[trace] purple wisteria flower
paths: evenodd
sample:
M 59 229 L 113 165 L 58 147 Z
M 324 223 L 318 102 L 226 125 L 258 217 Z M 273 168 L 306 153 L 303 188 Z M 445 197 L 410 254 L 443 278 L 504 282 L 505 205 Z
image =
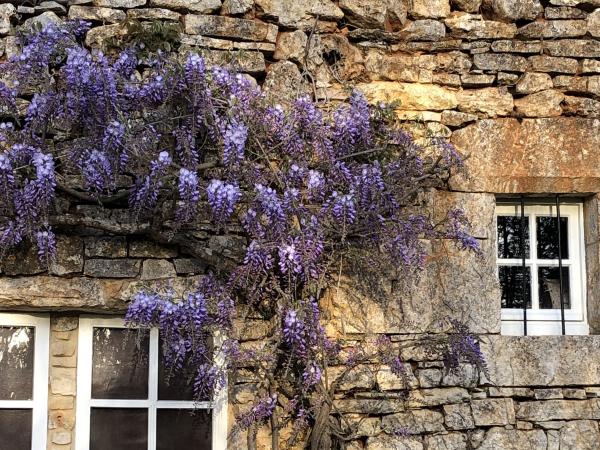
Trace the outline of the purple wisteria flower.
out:
M 238 186 L 224 182 L 220 180 L 212 179 L 207 188 L 207 195 L 209 203 L 215 223 L 220 224 L 229 219 L 233 213 L 236 204 L 241 196 L 241 192 Z
M 226 165 L 235 165 L 241 162 L 244 158 L 244 152 L 248 135 L 248 128 L 243 123 L 233 119 L 231 122 L 226 125 L 223 135 L 223 160 Z
M 47 264 L 55 259 L 56 255 L 56 241 L 54 233 L 50 230 L 44 230 L 36 232 L 36 242 L 38 250 L 38 257 L 41 262 Z
M 176 214 L 178 221 L 184 223 L 191 221 L 195 216 L 200 193 L 199 188 L 198 178 L 196 173 L 184 168 L 181 168 L 179 174 L 179 180 L 178 189 L 180 201 Z

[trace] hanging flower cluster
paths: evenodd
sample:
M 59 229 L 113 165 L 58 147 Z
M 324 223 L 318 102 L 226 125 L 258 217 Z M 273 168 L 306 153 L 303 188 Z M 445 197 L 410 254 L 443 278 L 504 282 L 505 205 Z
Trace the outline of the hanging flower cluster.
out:
M 0 105 L 4 118 L 0 126 L 0 247 L 3 252 L 26 239 L 36 245 L 41 260 L 49 261 L 57 249 L 51 223 L 56 192 L 67 178 L 82 180 L 76 190 L 99 202 L 123 188 L 123 179 L 133 179 L 127 196 L 133 217 L 160 227 L 166 219 L 174 220 L 173 232 L 200 221 L 210 221 L 215 231 L 235 228 L 247 238 L 246 254 L 237 265 L 204 282 L 179 299 L 173 292 L 139 292 L 132 300 L 126 319 L 136 326 L 161 328 L 166 362 L 176 370 L 190 365 L 195 369 L 194 386 L 199 399 L 222 386 L 226 372 L 258 359 L 274 373 L 286 373 L 296 395 L 284 410 L 291 420 L 309 422 L 319 403 L 311 403 L 311 395 L 322 381 L 326 365 L 337 358 L 337 343 L 327 338 L 320 322 L 319 299 L 343 255 L 356 250 L 378 255 L 378 261 L 403 269 L 421 268 L 426 258 L 425 239 L 455 239 L 461 248 L 477 250 L 477 242 L 469 234 L 463 214 L 452 212 L 446 225 L 433 225 L 428 217 L 406 210 L 431 179 L 447 175 L 452 168 L 463 164 L 459 153 L 449 143 L 435 139 L 424 148 L 398 126 L 391 108 L 370 105 L 360 92 L 352 92 L 347 103 L 327 114 L 311 98 L 301 97 L 284 106 L 272 104 L 257 85 L 244 76 L 208 64 L 198 54 L 141 56 L 131 47 L 114 56 L 86 48 L 79 42 L 88 25 L 77 21 L 64 26 L 48 25 L 43 31 L 23 37 L 21 53 L 0 66 L 1 78 L 9 84 L 0 83 Z M 268 352 L 242 350 L 233 325 L 240 302 L 276 323 Z M 269 392 L 239 420 L 242 428 L 267 419 L 278 405 L 278 396 Z M 452 347 L 478 357 L 476 345 L 464 338 Z M 401 359 L 388 356 L 382 359 L 399 375 L 404 371 Z M 17 108 L 17 97 L 32 98 L 23 118 Z M 221 363 L 215 364 L 215 334 L 227 337 L 220 341 Z

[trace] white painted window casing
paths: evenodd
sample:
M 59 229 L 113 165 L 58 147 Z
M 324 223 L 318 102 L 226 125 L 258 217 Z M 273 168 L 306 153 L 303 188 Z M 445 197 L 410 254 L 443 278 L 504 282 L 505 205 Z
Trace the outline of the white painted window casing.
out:
M 227 450 L 227 385 L 218 391 L 212 402 L 201 402 L 158 399 L 159 336 L 158 329 L 150 329 L 149 342 L 148 381 L 148 399 L 138 400 L 110 399 L 95 399 L 91 398 L 92 382 L 92 365 L 93 329 L 98 327 L 117 328 L 127 328 L 122 318 L 102 318 L 86 316 L 81 316 L 79 323 L 77 382 L 76 441 L 75 450 L 89 450 L 91 408 L 142 408 L 148 410 L 148 450 L 156 450 L 156 421 L 158 409 L 212 409 L 212 450 Z M 223 358 L 218 353 L 214 358 Z
M 48 430 L 48 380 L 50 324 L 49 317 L 45 315 L 14 313 L 4 313 L 0 314 L 0 326 L 19 327 L 34 327 L 34 353 L 33 384 L 33 398 L 29 400 L 0 400 L 0 409 L 32 409 L 32 450 L 45 449 Z
M 563 268 L 568 268 L 570 280 L 570 308 L 565 308 L 565 335 L 589 335 L 589 328 L 587 322 L 586 299 L 586 282 L 583 221 L 583 203 L 564 202 L 560 206 L 560 216 L 568 218 L 568 236 L 569 258 L 561 260 Z M 543 309 L 539 307 L 538 267 L 558 267 L 558 259 L 537 259 L 536 217 L 545 216 L 556 217 L 556 204 L 529 204 L 525 203 L 525 220 L 528 221 L 529 231 L 530 254 L 526 261 L 526 266 L 530 268 L 531 293 L 532 307 L 527 309 L 527 335 L 558 335 L 562 334 L 561 323 L 561 309 Z M 523 310 L 519 308 L 502 308 L 501 315 L 501 333 L 505 335 L 523 335 Z M 521 207 L 519 203 L 505 204 L 499 202 L 496 207 L 496 216 L 521 216 Z M 497 262 L 498 268 L 503 265 L 518 266 L 522 264 L 521 258 L 511 259 L 502 259 L 497 256 Z M 500 237 L 496 236 L 496 247 Z

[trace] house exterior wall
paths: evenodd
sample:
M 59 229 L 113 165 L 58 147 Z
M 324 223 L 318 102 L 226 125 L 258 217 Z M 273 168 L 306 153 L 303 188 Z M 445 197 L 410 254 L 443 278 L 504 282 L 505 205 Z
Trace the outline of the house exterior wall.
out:
M 4 58 L 15 53 L 16 29 L 74 17 L 95 22 L 85 42 L 96 46 L 123 32 L 123 19 L 174 21 L 182 25 L 182 49 L 202 52 L 211 62 L 229 64 L 256 78 L 277 102 L 307 92 L 332 102 L 346 98 L 350 85 L 361 90 L 373 101 L 397 101 L 397 113 L 417 137 L 432 134 L 446 137 L 468 156 L 466 173 L 451 178 L 451 192 L 432 191 L 425 204 L 434 218 L 453 205 L 463 207 L 483 248 L 483 257 L 463 253 L 446 243 L 433 243 L 431 258 L 425 272 L 391 300 L 362 294 L 349 279 L 322 299 L 328 332 L 351 341 L 367 333 L 386 333 L 401 350 L 409 371 L 407 379 L 395 379 L 385 366 L 362 366 L 348 373 L 335 400 L 335 409 L 358 427 L 349 449 L 480 449 L 596 449 L 600 443 L 600 340 L 597 336 L 563 337 L 509 337 L 500 335 L 500 297 L 496 273 L 494 209 L 496 194 L 572 194 L 585 198 L 586 251 L 589 316 L 592 333 L 600 329 L 599 257 L 600 127 L 600 3 L 596 0 L 407 0 L 339 0 L 57 0 L 34 5 L 0 4 L 0 49 Z M 178 291 L 190 286 L 207 270 L 206 263 L 181 255 L 176 247 L 165 247 L 123 236 L 101 236 L 91 230 L 83 229 L 58 237 L 59 260 L 47 271 L 38 265 L 34 250 L 6 257 L 0 278 L 0 309 L 51 313 L 48 450 L 74 450 L 78 314 L 122 314 L 132 293 L 144 286 L 172 281 Z M 467 365 L 454 372 L 445 372 L 440 357 L 413 349 L 406 343 L 446 331 L 439 321 L 448 316 L 458 318 L 481 336 L 489 367 L 488 376 Z M 209 254 L 235 258 L 240 252 L 239 238 L 198 233 Z M 256 375 L 249 372 L 230 387 L 231 413 L 248 403 Z M 66 204 L 63 213 L 96 215 L 100 220 L 127 221 L 126 211 L 112 210 L 108 216 L 95 207 Z M 259 345 L 271 324 L 254 320 L 239 325 L 247 345 Z M 258 448 L 269 448 L 268 430 L 260 430 Z M 229 442 L 232 449 L 246 448 L 243 435 Z M 391 432 L 401 425 L 411 434 L 401 438 Z

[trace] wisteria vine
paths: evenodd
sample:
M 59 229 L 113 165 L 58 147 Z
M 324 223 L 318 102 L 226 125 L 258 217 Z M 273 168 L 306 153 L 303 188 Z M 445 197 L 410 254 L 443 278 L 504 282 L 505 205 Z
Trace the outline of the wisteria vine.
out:
M 423 266 L 427 252 L 424 240 L 453 239 L 463 249 L 478 251 L 477 241 L 468 233 L 468 225 L 461 211 L 450 211 L 446 220 L 438 224 L 412 207 L 419 194 L 463 164 L 460 155 L 449 143 L 436 139 L 415 140 L 395 119 L 392 107 L 370 105 L 357 90 L 331 113 L 306 96 L 284 105 L 273 104 L 253 80 L 220 67 L 211 67 L 198 54 L 178 55 L 159 53 L 142 57 L 135 45 L 113 55 L 85 48 L 80 42 L 89 25 L 78 21 L 59 26 L 49 25 L 40 32 L 22 36 L 22 52 L 1 65 L 0 108 L 4 120 L 0 124 L 0 248 L 2 253 L 27 241 L 37 246 L 40 260 L 50 262 L 56 253 L 55 206 L 59 193 L 102 204 L 128 201 L 132 216 L 155 234 L 170 223 L 170 236 L 201 223 L 210 223 L 214 233 L 237 233 L 246 239 L 245 256 L 226 269 L 218 268 L 182 298 L 172 290 L 138 292 L 131 301 L 126 320 L 137 327 L 160 327 L 166 362 L 175 370 L 192 367 L 195 396 L 202 400 L 224 384 L 227 375 L 246 366 L 266 375 L 254 406 L 239 416 L 236 429 L 250 428 L 269 419 L 275 429 L 293 422 L 299 430 L 317 421 L 328 391 L 323 376 L 330 364 L 343 364 L 350 368 L 369 358 L 377 358 L 402 377 L 404 363 L 385 336 L 375 341 L 376 352 L 340 352 L 340 343 L 326 335 L 318 302 L 340 271 L 344 254 L 376 255 L 377 264 L 408 272 Z M 263 348 L 251 349 L 241 343 L 239 327 L 247 316 L 259 316 L 274 326 Z M 478 344 L 464 328 L 447 347 L 451 366 L 465 355 L 476 361 L 480 356 Z M 214 362 L 217 350 L 223 358 Z

